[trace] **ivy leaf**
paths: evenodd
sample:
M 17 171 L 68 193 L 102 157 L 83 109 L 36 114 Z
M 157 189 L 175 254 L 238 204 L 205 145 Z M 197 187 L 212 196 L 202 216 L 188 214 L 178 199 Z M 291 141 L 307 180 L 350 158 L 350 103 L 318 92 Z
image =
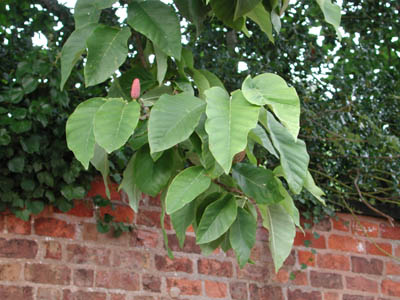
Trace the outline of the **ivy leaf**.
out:
M 187 168 L 181 172 L 174 178 L 169 187 L 166 198 L 166 211 L 169 215 L 179 210 L 189 203 L 192 202 L 195 198 L 206 190 L 207 190 L 211 183 L 211 179 L 207 176 L 205 170 L 200 166 L 196 166 Z
M 316 1 L 320 7 L 324 15 L 325 19 L 326 22 L 334 26 L 335 29 L 338 36 L 339 40 L 341 39 L 341 32 L 340 34 L 339 28 L 341 20 L 341 10 L 339 5 L 335 4 L 332 3 L 331 0 L 316 0 Z
M 326 205 L 325 200 L 321 197 L 325 195 L 325 194 L 315 183 L 313 178 L 310 172 L 307 169 L 307 174 L 304 183 L 304 187 L 316 198 L 324 205 Z
M 108 155 L 105 150 L 96 143 L 95 146 L 94 150 L 94 154 L 90 162 L 95 168 L 98 171 L 102 174 L 104 184 L 106 192 L 106 194 L 109 200 L 111 198 L 109 189 L 108 180 L 109 170 L 110 172 L 109 166 Z
M 122 147 L 133 133 L 138 123 L 140 112 L 140 107 L 138 103 L 133 101 L 128 103 L 120 98 L 111 98 L 97 110 L 94 120 L 94 134 L 96 142 L 109 153 Z
M 97 27 L 86 41 L 88 52 L 87 61 L 84 69 L 85 83 L 86 87 L 92 86 L 101 83 L 110 78 L 110 77 L 124 62 L 127 56 L 128 52 L 127 42 L 131 34 L 130 29 L 126 27 L 122 29 L 103 25 Z
M 216 160 L 224 170 L 227 175 L 230 171 L 233 157 L 238 153 L 245 149 L 247 142 L 247 138 L 249 131 L 257 125 L 259 107 L 252 105 L 245 99 L 240 91 L 236 91 L 232 93 L 232 99 L 230 99 L 226 91 L 219 87 L 214 87 L 206 91 L 207 102 L 207 106 L 206 110 L 207 118 L 205 125 L 205 129 L 209 136 L 209 148 Z
M 229 228 L 235 220 L 237 215 L 237 206 L 235 198 L 231 195 L 227 195 L 227 196 L 210 204 L 205 210 L 203 214 L 197 229 L 196 234 L 196 243 L 201 244 L 208 243 L 215 240 L 225 233 Z
M 39 214 L 42 210 L 43 212 L 44 206 L 44 202 L 40 201 L 26 201 L 26 206 L 29 211 L 34 214 Z
M 16 157 L 10 160 L 9 159 L 7 166 L 10 171 L 16 173 L 22 173 L 25 165 L 25 158 L 23 157 Z
M 181 56 L 181 36 L 179 20 L 173 8 L 157 0 L 150 0 L 146 1 L 134 0 L 129 4 L 128 11 L 128 17 L 127 22 L 131 27 L 145 36 L 164 52 L 169 56 L 172 56 L 179 60 Z
M 131 158 L 123 173 L 123 178 L 119 188 L 125 191 L 128 197 L 130 206 L 136 213 L 138 212 L 139 204 L 142 194 L 135 182 L 134 179 L 134 161 L 136 157 L 135 153 Z
M 61 190 L 61 194 L 68 200 L 79 199 L 83 199 L 86 193 L 84 188 L 82 187 L 74 187 L 70 185 L 65 185 Z
M 267 204 L 276 203 L 283 200 L 283 196 L 279 193 L 279 187 L 275 181 L 275 177 L 272 171 L 264 168 L 265 167 L 258 167 L 251 164 L 239 163 L 234 166 L 232 175 L 236 182 L 246 195 L 254 199 L 257 203 L 262 204 Z
M 280 159 L 284 176 L 287 181 L 292 193 L 299 194 L 304 184 L 308 168 L 309 158 L 304 141 L 299 139 L 295 142 L 287 129 L 278 122 L 271 113 L 267 112 L 268 129 L 275 147 L 280 154 Z
M 246 14 L 246 16 L 253 20 L 256 24 L 258 24 L 260 28 L 267 36 L 272 43 L 274 43 L 274 38 L 272 32 L 272 25 L 270 13 L 266 10 L 261 2 L 259 4 Z
M 152 153 L 161 151 L 169 148 L 187 139 L 191 135 L 198 123 L 202 112 L 204 111 L 205 105 L 204 101 L 187 93 L 182 93 L 174 96 L 166 95 L 161 96 L 152 109 L 150 115 L 148 127 L 149 132 L 148 132 L 150 148 Z
M 269 245 L 272 256 L 274 263 L 276 273 L 280 269 L 286 259 L 289 255 L 291 251 L 296 231 L 295 229 L 295 225 L 292 219 L 283 207 L 279 204 L 274 204 L 270 205 L 259 205 L 259 209 L 263 220 L 263 225 L 269 232 Z
M 229 239 L 231 245 L 236 255 L 240 267 L 243 268 L 248 261 L 250 257 L 251 250 L 255 244 L 256 238 L 257 221 L 250 213 L 243 209 L 244 208 L 238 207 L 237 217 L 230 230 Z
M 95 115 L 97 111 L 106 101 L 104 98 L 92 98 L 78 105 L 74 112 L 69 117 L 66 124 L 66 136 L 68 148 L 73 152 L 78 161 L 80 161 L 87 171 L 90 159 L 94 156 L 95 139 L 93 129 Z
M 275 114 L 285 127 L 286 126 L 296 141 L 300 126 L 300 102 L 296 90 L 292 87 L 288 87 L 285 81 L 277 75 L 269 73 L 256 76 L 253 80 L 249 75 L 245 80 L 242 85 L 243 96 L 251 103 L 257 105 L 269 105 Z
M 183 247 L 186 235 L 186 231 L 187 229 L 193 221 L 195 217 L 195 202 L 193 201 L 171 214 L 171 221 L 174 228 L 175 229 L 179 244 L 181 248 Z

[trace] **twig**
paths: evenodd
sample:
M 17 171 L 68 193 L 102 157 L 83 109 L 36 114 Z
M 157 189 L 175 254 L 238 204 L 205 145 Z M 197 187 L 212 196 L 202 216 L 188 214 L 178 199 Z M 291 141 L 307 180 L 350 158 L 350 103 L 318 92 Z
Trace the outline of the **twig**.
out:
M 141 38 L 138 32 L 134 31 L 134 34 L 133 32 L 136 41 L 138 52 L 139 57 L 144 68 L 147 69 L 148 69 L 148 64 L 144 55 L 144 52 L 143 47 L 141 42 Z

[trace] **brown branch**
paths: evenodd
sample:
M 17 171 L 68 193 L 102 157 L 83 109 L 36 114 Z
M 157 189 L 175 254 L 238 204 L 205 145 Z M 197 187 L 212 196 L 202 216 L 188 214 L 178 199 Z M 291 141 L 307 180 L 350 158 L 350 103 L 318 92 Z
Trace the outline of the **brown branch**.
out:
M 138 51 L 138 55 L 144 68 L 147 69 L 148 69 L 148 62 L 147 62 L 145 57 L 140 35 L 138 32 L 134 31 L 134 37 L 136 41 Z

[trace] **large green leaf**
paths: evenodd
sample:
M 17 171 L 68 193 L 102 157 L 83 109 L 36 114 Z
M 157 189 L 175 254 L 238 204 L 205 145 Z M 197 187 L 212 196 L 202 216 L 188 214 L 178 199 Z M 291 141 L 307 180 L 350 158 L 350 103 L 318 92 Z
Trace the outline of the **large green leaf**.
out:
M 276 182 L 272 171 L 264 168 L 265 167 L 258 167 L 251 164 L 243 163 L 239 163 L 234 166 L 232 175 L 236 182 L 246 195 L 254 199 L 257 203 L 262 204 L 267 204 L 276 203 L 283 200 L 283 196 L 279 193 L 279 186 Z
M 216 160 L 222 167 L 227 175 L 232 165 L 232 160 L 235 155 L 245 149 L 247 142 L 247 137 L 250 130 L 256 127 L 259 111 L 259 107 L 252 105 L 245 99 L 240 91 L 236 91 L 232 93 L 232 99 L 230 99 L 226 91 L 219 87 L 214 87 L 206 91 L 207 102 L 207 106 L 206 110 L 207 118 L 205 125 L 205 129 L 209 136 L 209 147 Z
M 119 98 L 112 98 L 101 106 L 96 113 L 94 123 L 94 134 L 97 143 L 109 153 L 122 147 L 133 133 L 138 123 L 140 112 L 140 105 L 136 102 L 127 102 Z
M 60 86 L 61 90 L 62 90 L 74 66 L 86 49 L 86 41 L 88 38 L 99 25 L 96 23 L 89 23 L 75 30 L 69 37 L 65 43 L 62 49 L 61 54 L 61 79 Z
M 180 61 L 181 53 L 181 36 L 179 20 L 173 8 L 157 0 L 147 0 L 149 1 L 134 0 L 129 4 L 128 11 L 128 17 L 127 21 L 130 26 L 147 37 L 149 39 L 164 52 L 168 55 L 176 58 Z
M 240 17 L 234 20 L 235 5 L 232 2 L 232 0 L 212 0 L 208 1 L 210 2 L 212 9 L 216 16 L 227 25 L 239 31 L 245 28 L 245 19 L 244 17 Z
M 225 233 L 229 228 L 235 220 L 237 215 L 237 206 L 235 198 L 231 195 L 227 195 L 227 196 L 210 204 L 205 210 L 203 214 L 197 229 L 196 234 L 196 240 L 198 244 L 202 244 L 210 242 L 215 240 Z
M 96 28 L 86 42 L 88 50 L 87 62 L 84 68 L 85 82 L 86 87 L 101 83 L 110 78 L 119 67 L 125 62 L 128 52 L 127 42 L 131 34 L 130 29 L 126 27 L 122 29 L 103 25 Z
M 288 87 L 285 81 L 277 75 L 269 73 L 256 76 L 253 80 L 249 75 L 244 81 L 242 87 L 243 94 L 249 102 L 258 105 L 269 105 L 275 114 L 286 128 L 287 127 L 292 136 L 296 139 L 300 128 L 300 102 L 296 90 L 292 87 Z
M 286 259 L 289 255 L 291 251 L 295 236 L 296 232 L 295 225 L 290 215 L 285 210 L 282 205 L 278 204 L 274 204 L 270 205 L 259 205 L 259 209 L 263 220 L 263 226 L 268 229 L 269 233 L 269 245 L 271 253 L 274 263 L 276 272 L 280 269 Z
M 206 190 L 207 190 L 211 183 L 211 179 L 207 176 L 204 169 L 200 166 L 196 166 L 187 168 L 181 172 L 174 178 L 169 187 L 166 198 L 166 211 L 169 215 L 183 208 L 186 204 L 191 202 L 199 195 Z
M 75 28 L 77 29 L 82 27 L 90 23 L 96 23 L 99 21 L 101 10 L 112 6 L 117 0 L 78 0 L 75 5 L 74 12 Z
M 296 207 L 292 198 L 283 185 L 280 179 L 276 177 L 275 176 L 275 181 L 277 182 L 279 186 L 279 190 L 281 194 L 284 198 L 285 199 L 278 204 L 281 204 L 282 206 L 291 217 L 293 221 L 296 226 L 300 227 L 300 216 L 297 207 Z
M 256 24 L 258 24 L 261 29 L 267 36 L 271 42 L 274 42 L 274 38 L 272 32 L 272 25 L 270 13 L 266 10 L 261 2 L 259 4 L 250 11 L 248 12 L 246 16 L 253 20 Z
M 313 178 L 310 172 L 307 169 L 307 174 L 304 183 L 304 187 L 315 197 L 323 204 L 325 205 L 325 200 L 321 197 L 325 195 L 325 194 L 315 183 Z
M 187 93 L 182 93 L 174 96 L 166 95 L 161 96 L 152 109 L 150 115 L 148 128 L 149 132 L 149 141 L 152 154 L 169 148 L 187 139 L 191 135 L 199 121 L 202 112 L 204 111 L 205 105 L 204 101 Z
M 129 204 L 132 209 L 136 212 L 138 212 L 139 204 L 142 194 L 135 182 L 134 179 L 134 161 L 137 155 L 133 155 L 129 161 L 123 173 L 123 178 L 121 183 L 118 189 L 122 189 L 127 195 L 129 200 Z
M 183 247 L 186 235 L 186 231 L 188 227 L 194 221 L 195 215 L 195 203 L 196 202 L 192 201 L 180 209 L 170 215 L 172 224 L 175 230 L 178 240 L 179 244 L 181 248 Z
M 331 0 L 316 0 L 316 1 L 320 7 L 324 15 L 326 22 L 334 26 L 334 27 L 339 38 L 340 40 L 341 38 L 341 34 L 339 30 L 339 28 L 341 20 L 341 10 L 339 5 L 335 4 L 332 3 Z
M 134 181 L 140 190 L 144 193 L 153 196 L 157 196 L 160 191 L 166 186 L 170 178 L 171 178 L 174 167 L 174 158 L 173 154 L 171 150 L 165 151 L 161 157 L 155 162 L 153 160 L 150 154 L 148 146 L 143 146 L 137 153 L 134 161 L 133 170 L 134 168 L 133 175 Z
M 274 148 L 270 139 L 268 135 L 263 128 L 259 125 L 256 126 L 256 127 L 252 129 L 249 133 L 249 138 L 255 142 L 262 146 L 277 158 L 279 158 L 278 154 L 276 152 L 275 148 Z
M 257 5 L 257 4 L 261 3 L 261 0 L 236 0 L 236 3 L 234 15 L 234 19 L 236 20 L 236 19 L 245 15 L 249 12 L 253 10 Z
M 106 101 L 104 98 L 92 98 L 78 105 L 74 112 L 69 117 L 66 124 L 66 136 L 68 148 L 73 152 L 75 156 L 82 164 L 87 170 L 88 168 L 90 159 L 94 156 L 95 139 L 93 130 L 95 114 L 98 110 Z
M 155 45 L 154 44 L 154 48 L 157 64 L 157 81 L 159 82 L 159 86 L 161 86 L 165 77 L 167 71 L 168 65 L 168 58 L 166 54 L 160 49 Z
M 267 112 L 268 129 L 275 147 L 280 154 L 280 159 L 284 175 L 292 192 L 296 194 L 299 194 L 304 184 L 308 168 L 309 158 L 304 141 L 299 139 L 295 142 L 287 129 L 278 122 L 271 113 Z
M 94 154 L 90 162 L 95 168 L 97 170 L 102 174 L 104 184 L 106 192 L 108 199 L 110 199 L 110 193 L 108 183 L 109 167 L 108 155 L 106 151 L 96 143 L 95 146 L 94 150 Z

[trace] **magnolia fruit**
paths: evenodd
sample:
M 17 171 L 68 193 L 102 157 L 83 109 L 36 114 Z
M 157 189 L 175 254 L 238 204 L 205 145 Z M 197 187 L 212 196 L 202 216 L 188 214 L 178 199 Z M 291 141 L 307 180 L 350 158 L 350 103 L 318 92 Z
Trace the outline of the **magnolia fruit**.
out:
M 132 99 L 136 99 L 139 98 L 140 94 L 140 80 L 137 78 L 136 77 L 133 81 L 131 88 L 131 97 Z

